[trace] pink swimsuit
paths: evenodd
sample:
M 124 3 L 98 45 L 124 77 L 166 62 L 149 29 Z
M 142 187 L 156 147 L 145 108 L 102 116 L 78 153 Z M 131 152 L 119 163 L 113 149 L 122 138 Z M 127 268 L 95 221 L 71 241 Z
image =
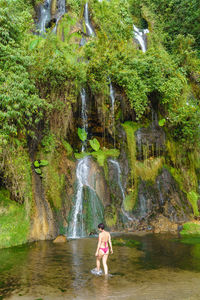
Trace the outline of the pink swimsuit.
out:
M 105 248 L 98 248 L 104 252 L 104 254 L 106 254 L 109 248 L 107 245 L 107 242 L 105 242 Z

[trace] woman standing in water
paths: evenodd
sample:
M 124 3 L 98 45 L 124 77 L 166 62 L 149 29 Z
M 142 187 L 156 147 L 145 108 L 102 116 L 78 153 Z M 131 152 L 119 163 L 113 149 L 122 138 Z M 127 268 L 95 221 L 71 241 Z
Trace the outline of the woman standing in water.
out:
M 104 230 L 104 224 L 102 223 L 101 222 L 98 226 L 99 232 L 100 230 L 99 236 L 97 248 L 95 256 L 97 257 L 96 262 L 97 268 L 97 272 L 101 271 L 100 270 L 100 264 L 101 258 L 103 264 L 105 276 L 106 275 L 108 274 L 108 270 L 107 261 L 109 253 L 109 245 L 110 247 L 110 251 L 112 255 L 113 253 L 111 239 L 110 233 Z

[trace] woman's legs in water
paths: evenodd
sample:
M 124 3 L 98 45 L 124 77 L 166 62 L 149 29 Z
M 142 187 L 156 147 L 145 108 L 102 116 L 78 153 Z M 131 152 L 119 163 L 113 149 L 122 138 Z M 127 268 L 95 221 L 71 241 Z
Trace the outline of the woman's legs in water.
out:
M 108 268 L 107 264 L 108 254 L 105 254 L 104 256 L 103 254 L 102 261 L 104 269 L 104 272 L 106 276 L 108 273 Z
M 99 256 L 97 256 L 96 261 L 97 272 L 98 271 L 100 271 L 100 261 L 101 257 Z

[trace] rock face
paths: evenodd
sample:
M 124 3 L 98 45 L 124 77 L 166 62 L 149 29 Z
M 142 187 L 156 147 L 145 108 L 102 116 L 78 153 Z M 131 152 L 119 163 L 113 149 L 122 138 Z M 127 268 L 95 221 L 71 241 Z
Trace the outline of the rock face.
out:
M 104 205 L 104 206 L 110 203 L 110 194 L 107 183 L 106 182 L 104 173 L 102 169 L 94 160 L 95 159 L 90 158 L 90 168 L 88 176 L 88 184 L 96 193 L 101 200 Z
M 148 128 L 140 128 L 140 129 L 136 131 L 135 135 L 136 139 L 137 151 L 137 159 L 142 160 L 149 157 L 154 157 L 162 155 L 165 149 L 165 134 L 162 128 L 157 126 L 152 126 Z
M 142 229 L 153 228 L 157 232 L 177 231 L 177 225 L 185 222 L 189 220 L 189 216 L 192 212 L 192 208 L 188 202 L 185 194 L 181 192 L 177 184 L 167 169 L 163 168 L 162 172 L 158 175 L 154 184 L 150 182 L 141 181 L 139 185 L 138 194 L 138 201 L 136 207 L 132 212 L 132 216 L 135 221 L 133 223 L 133 227 L 136 229 Z
M 40 240 L 53 239 L 57 234 L 57 228 L 56 223 L 54 219 L 53 213 L 49 203 L 45 198 L 41 180 L 39 175 L 38 175 L 33 171 L 32 181 L 33 191 L 34 211 L 33 215 L 31 219 L 31 228 L 29 238 L 30 241 Z
M 67 241 L 67 240 L 66 236 L 62 235 L 58 235 L 60 236 L 57 236 L 55 240 L 53 240 L 53 243 L 66 243 Z

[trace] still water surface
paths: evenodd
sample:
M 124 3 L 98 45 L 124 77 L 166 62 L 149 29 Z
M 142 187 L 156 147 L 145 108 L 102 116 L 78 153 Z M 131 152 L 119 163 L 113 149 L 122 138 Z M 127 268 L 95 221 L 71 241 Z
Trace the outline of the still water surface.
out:
M 66 244 L 54 244 L 49 241 L 33 243 L 23 246 L 0 250 L 0 299 L 25 299 L 42 300 L 65 299 L 88 300 L 95 299 L 100 300 L 110 299 L 114 300 L 118 299 L 127 300 L 193 300 L 200 299 L 200 240 L 187 240 L 183 242 L 172 237 L 148 235 L 143 236 L 123 235 L 122 237 L 114 236 L 113 240 L 121 238 L 131 240 L 139 241 L 139 245 L 133 247 L 114 245 L 114 254 L 109 257 L 109 277 L 91 275 L 90 270 L 95 267 L 95 259 L 94 255 L 96 248 L 97 238 L 92 238 L 73 240 L 68 241 Z

